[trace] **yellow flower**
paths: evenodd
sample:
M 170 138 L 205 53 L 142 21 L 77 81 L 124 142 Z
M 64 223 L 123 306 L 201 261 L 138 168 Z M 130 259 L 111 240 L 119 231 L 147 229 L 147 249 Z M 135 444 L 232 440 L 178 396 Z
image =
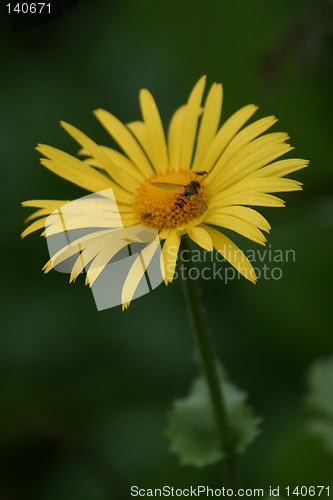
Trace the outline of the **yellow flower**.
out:
M 53 147 L 41 144 L 36 149 L 46 157 L 40 160 L 44 166 L 58 175 L 92 192 L 97 192 L 112 188 L 116 199 L 123 226 L 150 226 L 158 231 L 160 241 L 164 242 L 162 253 L 165 273 L 164 278 L 166 285 L 173 280 L 181 237 L 187 235 L 202 248 L 209 251 L 215 249 L 245 277 L 253 282 L 257 281 L 254 270 L 245 256 L 227 236 L 212 226 L 230 229 L 264 246 L 266 239 L 262 231 L 269 232 L 270 226 L 266 219 L 250 206 L 284 207 L 284 201 L 270 193 L 301 190 L 301 183 L 282 177 L 306 166 L 308 162 L 302 159 L 275 160 L 293 148 L 286 142 L 288 135 L 282 132 L 263 134 L 277 121 L 274 116 L 264 117 L 242 128 L 258 108 L 253 104 L 245 106 L 235 113 L 219 128 L 222 105 L 222 85 L 213 83 L 202 107 L 202 99 L 206 77 L 202 77 L 194 87 L 186 104 L 177 109 L 171 120 L 166 138 L 157 106 L 148 90 L 142 89 L 139 96 L 142 115 L 142 120 L 124 124 L 107 111 L 100 109 L 94 112 L 96 117 L 122 149 L 122 153 L 111 148 L 99 145 L 73 126 L 61 121 L 62 126 L 82 147 L 79 154 L 87 157 L 82 160 Z M 23 233 L 22 237 L 44 227 L 47 216 L 67 204 L 67 200 L 34 200 L 22 203 L 26 206 L 39 208 L 28 220 L 37 218 Z M 130 302 L 142 273 L 142 268 L 134 281 L 130 280 L 122 299 L 126 307 Z M 90 261 L 101 253 L 106 243 L 101 237 L 100 242 L 90 256 Z M 71 281 L 83 270 L 77 263 L 71 275 Z M 53 266 L 51 260 L 45 267 L 47 273 Z M 113 251 L 102 260 L 104 267 Z

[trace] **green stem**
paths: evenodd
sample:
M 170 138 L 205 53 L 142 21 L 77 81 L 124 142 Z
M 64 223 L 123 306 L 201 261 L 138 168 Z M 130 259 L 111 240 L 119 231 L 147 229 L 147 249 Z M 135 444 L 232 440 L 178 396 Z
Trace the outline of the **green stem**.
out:
M 226 455 L 223 461 L 223 467 L 225 483 L 226 487 L 230 487 L 236 491 L 238 484 L 236 469 L 234 449 L 234 441 L 227 408 L 223 393 L 222 393 L 218 369 L 217 360 L 215 355 L 203 304 L 200 296 L 200 292 L 197 281 L 189 278 L 188 275 L 194 266 L 192 260 L 189 240 L 186 236 L 181 243 L 181 250 L 186 250 L 187 259 L 182 262 L 188 272 L 183 281 L 190 317 L 192 321 L 201 360 L 202 367 L 206 378 L 213 407 L 220 441 L 221 448 Z

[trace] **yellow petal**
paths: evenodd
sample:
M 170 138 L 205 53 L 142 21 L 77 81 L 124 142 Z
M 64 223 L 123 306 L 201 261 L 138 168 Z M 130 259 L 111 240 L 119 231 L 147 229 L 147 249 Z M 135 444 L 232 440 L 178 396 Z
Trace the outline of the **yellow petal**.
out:
M 77 277 L 89 264 L 92 260 L 104 250 L 112 244 L 112 240 L 109 233 L 104 233 L 106 234 L 97 237 L 85 242 L 85 248 L 81 252 L 73 266 L 71 271 L 70 282 L 74 281 Z M 121 243 L 125 246 L 125 241 Z M 91 286 L 91 281 L 89 281 Z
M 136 181 L 140 182 L 144 181 L 145 177 L 137 168 L 135 164 L 126 156 L 119 152 L 111 148 L 102 146 L 102 148 L 112 161 L 110 168 L 109 174 L 116 180 L 114 170 L 118 171 L 121 170 L 128 175 L 129 182 L 133 183 L 133 177 Z
M 206 154 L 200 169 L 210 172 L 218 159 L 233 138 L 250 117 L 255 113 L 258 108 L 252 104 L 242 108 L 235 113 L 223 124 L 219 130 Z
M 171 232 L 171 229 L 169 228 L 164 228 L 166 229 L 162 229 L 159 233 L 159 235 L 160 241 L 161 241 L 165 239 L 167 239 Z
M 189 97 L 185 112 L 184 123 L 184 128 L 181 152 L 181 169 L 186 170 L 190 168 L 196 136 L 198 118 L 201 106 L 202 97 L 205 85 L 206 78 L 204 75 L 196 84 Z
M 40 209 L 32 213 L 29 217 L 25 219 L 25 223 L 31 220 L 45 215 L 49 215 L 51 213 L 55 210 L 68 203 L 68 200 L 31 200 L 20 203 L 24 207 L 40 207 Z
M 114 219 L 97 217 L 97 218 L 88 216 L 78 215 L 68 216 L 67 214 L 64 218 L 56 214 L 52 214 L 48 217 L 47 224 L 49 224 L 46 229 L 41 235 L 49 237 L 58 234 L 65 231 L 70 231 L 78 229 L 99 228 L 106 228 L 110 229 L 115 228 L 119 228 L 123 227 L 122 221 L 115 217 Z
M 44 166 L 58 175 L 73 183 L 90 191 L 95 192 L 103 190 L 111 187 L 111 182 L 107 177 L 86 164 L 82 161 L 58 149 L 45 145 L 38 145 L 37 150 L 49 158 L 49 160 L 42 158 L 41 162 Z
M 34 222 L 29 226 L 22 232 L 21 237 L 23 238 L 35 231 L 45 227 L 45 222 L 47 219 L 47 217 L 44 217 Z
M 170 122 L 168 133 L 168 147 L 169 157 L 170 169 L 177 172 L 180 168 L 181 153 L 181 149 L 183 140 L 184 122 L 186 109 L 186 105 L 183 105 L 174 113 Z
M 219 176 L 214 179 L 207 178 L 206 182 L 210 189 L 217 191 L 223 186 L 224 189 L 244 178 L 281 156 L 285 154 L 293 149 L 290 145 L 283 142 L 283 138 L 284 134 L 270 134 L 250 143 L 249 145 L 242 149 L 240 153 L 236 155 L 220 169 Z
M 129 213 L 120 213 L 120 217 L 122 222 L 124 226 L 129 226 L 129 225 L 133 226 L 142 224 L 142 220 L 138 218 L 135 214 Z
M 242 149 L 254 139 L 260 135 L 269 128 L 276 123 L 277 119 L 273 116 L 269 116 L 259 120 L 249 125 L 239 132 L 231 141 L 226 148 L 210 174 L 210 180 L 212 181 L 219 176 L 224 166 L 229 163 L 232 157 L 237 154 L 240 154 Z
M 193 170 L 202 170 L 202 163 L 207 151 L 211 145 L 216 134 L 220 120 L 222 107 L 222 98 L 223 96 L 222 85 L 214 83 L 211 87 L 207 97 L 201 122 L 197 140 L 197 143 L 194 161 L 192 167 Z
M 267 232 L 270 232 L 271 227 L 267 220 L 257 211 L 247 207 L 239 206 L 231 206 L 227 207 L 218 208 L 220 207 L 215 207 L 215 213 L 221 215 L 231 215 L 239 218 Z
M 211 224 L 222 227 L 232 230 L 253 241 L 264 246 L 267 241 L 265 237 L 259 229 L 252 224 L 237 217 L 230 215 L 224 214 L 224 215 L 216 213 L 206 220 L 206 224 Z
M 50 236 L 66 231 L 77 229 L 90 228 L 107 228 L 111 229 L 118 228 L 123 228 L 123 222 L 115 201 L 106 197 L 96 197 L 88 196 L 79 199 L 67 204 L 50 214 L 45 223 L 46 229 L 43 235 Z M 138 219 L 133 215 L 135 214 L 122 214 L 128 226 L 134 219 L 138 223 Z
M 120 166 L 116 164 L 109 163 L 109 165 L 104 167 L 94 158 L 89 157 L 83 160 L 83 162 L 91 166 L 96 167 L 105 171 L 112 178 L 111 182 L 112 188 L 116 197 L 118 201 L 122 200 L 125 204 L 127 199 L 128 204 L 132 204 L 133 200 L 133 194 L 141 182 L 134 178 L 127 171 L 124 167 L 123 162 Z
M 61 121 L 60 124 L 67 132 L 70 135 L 93 157 L 98 161 L 102 168 L 108 169 L 110 163 L 110 159 L 103 149 L 90 138 L 85 134 L 81 131 L 67 122 Z
M 213 244 L 212 240 L 210 236 L 207 232 L 206 230 L 206 226 L 198 227 L 192 227 L 191 225 L 187 225 L 186 230 L 187 233 L 190 238 L 197 244 L 204 249 L 208 251 L 212 251 L 213 249 Z
M 109 242 L 104 248 L 100 248 L 99 252 L 91 263 L 88 271 L 86 277 L 86 284 L 88 284 L 91 288 L 98 277 L 102 272 L 106 266 L 110 261 L 117 253 L 128 245 L 128 241 L 120 239 L 119 240 L 112 237 Z
M 150 143 L 148 137 L 147 127 L 145 123 L 141 121 L 131 122 L 126 124 L 136 138 L 152 164 L 154 164 L 154 158 Z
M 108 147 L 104 146 L 99 146 L 109 157 L 111 161 L 108 165 L 104 167 L 105 171 L 112 177 L 115 169 L 117 170 L 121 169 L 129 176 L 132 181 L 132 178 L 140 182 L 145 181 L 145 178 L 132 161 L 120 152 Z M 97 166 L 101 168 L 101 164 L 95 159 L 90 157 L 83 161 L 89 161 L 92 166 Z M 81 148 L 78 153 L 80 155 L 89 156 L 88 152 L 85 148 Z
M 49 215 L 55 210 L 50 211 L 50 209 L 46 208 L 44 209 L 40 209 L 34 212 L 28 217 L 25 220 L 26 223 L 30 221 L 31 220 L 47 215 Z
M 122 195 L 126 197 L 127 192 L 128 192 L 133 193 L 140 183 L 125 171 L 127 170 L 119 169 L 118 165 L 113 164 L 109 154 L 101 147 L 77 128 L 65 122 L 61 121 L 61 126 L 91 155 L 95 161 L 94 167 L 95 166 L 101 168 L 110 175 L 112 176 L 113 180 L 121 186 L 126 192 L 122 190 L 118 187 L 118 192 L 122 192 Z M 90 162 L 92 166 L 94 162 Z
M 210 201 L 213 205 L 218 204 L 222 201 L 225 207 L 226 205 L 226 200 L 233 196 L 241 194 L 244 192 L 253 194 L 257 193 L 286 192 L 302 190 L 302 184 L 299 182 L 291 179 L 279 178 L 264 178 L 262 179 L 246 179 L 235 184 L 217 194 L 210 199 Z
M 151 152 L 154 159 L 153 165 L 156 172 L 161 173 L 165 172 L 169 166 L 165 136 L 159 112 L 154 99 L 150 92 L 146 89 L 142 89 L 139 95 L 141 110 L 143 118 L 147 128 L 147 136 Z
M 110 244 L 110 240 L 108 240 L 104 247 L 100 246 L 95 252 L 95 256 L 93 261 L 86 275 L 85 284 L 92 286 L 94 282 L 103 270 L 113 256 L 117 252 L 127 245 L 126 241 L 121 240 L 113 242 L 112 247 Z M 85 258 L 83 258 L 83 251 L 79 256 L 72 269 L 70 278 L 70 282 L 75 281 L 78 275 L 86 266 L 89 262 L 91 255 L 85 254 Z M 88 245 L 87 249 L 91 248 Z
M 214 205 L 206 210 L 204 213 L 197 217 L 192 218 L 188 223 L 189 225 L 193 226 L 197 226 L 201 224 L 211 217 L 215 212 L 218 206 L 219 205 Z
M 249 143 L 259 136 L 268 129 L 274 125 L 277 121 L 276 116 L 269 116 L 258 120 L 253 123 L 249 125 L 241 131 L 237 135 L 231 142 L 224 154 L 227 161 L 242 148 Z
M 86 248 L 91 245 L 93 240 L 99 241 L 104 236 L 109 234 L 111 230 L 103 230 L 101 231 L 87 234 L 82 237 L 78 238 L 69 244 L 65 246 L 59 250 L 55 253 L 44 267 L 43 270 L 48 273 L 50 270 L 69 258 L 85 249 Z
M 259 172 L 254 172 L 246 178 L 250 179 L 257 177 L 265 178 L 270 177 L 282 177 L 288 174 L 301 169 L 307 167 L 309 162 L 308 160 L 298 159 L 287 159 L 281 160 L 265 167 L 261 168 Z
M 213 242 L 214 248 L 242 275 L 247 279 L 253 283 L 255 283 L 257 279 L 253 267 L 244 254 L 229 238 L 222 233 L 208 226 L 204 226 L 206 230 L 211 237 Z
M 153 242 L 148 245 L 140 252 L 138 256 L 135 260 L 127 276 L 123 287 L 122 294 L 122 299 L 123 309 L 126 309 L 129 305 L 139 284 L 153 257 L 156 251 L 160 244 L 159 240 L 157 237 Z
M 114 139 L 142 173 L 146 177 L 150 177 L 154 172 L 146 156 L 134 137 L 128 129 L 123 123 L 110 113 L 101 109 L 97 109 L 94 113 L 97 118 Z
M 22 207 L 32 207 L 50 209 L 50 213 L 61 206 L 62 206 L 69 202 L 69 200 L 29 200 L 21 203 Z
M 96 170 L 88 166 L 82 161 L 81 163 L 91 170 L 87 175 L 83 173 L 73 171 L 68 165 L 42 158 L 40 163 L 51 171 L 63 178 L 89 191 L 96 192 L 102 191 L 111 187 L 117 200 L 123 203 L 132 204 L 133 202 L 133 195 L 125 191 L 115 184 L 112 180 L 96 171 Z M 101 175 L 101 182 L 100 182 L 94 178 L 94 173 Z
M 248 190 L 250 191 L 245 191 L 235 194 L 224 197 L 222 193 L 219 199 L 216 196 L 216 205 L 220 207 L 225 207 L 233 205 L 248 205 L 257 206 L 280 207 L 285 207 L 285 202 L 279 198 L 275 196 L 263 193 L 259 193 L 252 190 Z
M 167 238 L 164 243 L 162 251 L 165 272 L 164 275 L 164 280 L 166 285 L 173 281 L 174 274 L 176 266 L 179 248 L 181 239 L 177 231 L 173 230 Z
M 235 172 L 231 173 L 225 177 L 224 182 L 221 180 L 219 183 L 219 187 L 223 186 L 225 189 L 232 186 L 237 183 L 243 179 L 248 179 L 249 174 L 250 176 L 252 172 L 257 172 L 256 178 L 261 177 L 260 170 L 263 166 L 281 156 L 287 153 L 293 149 L 293 148 L 288 145 L 282 145 L 280 146 L 276 146 L 264 152 L 255 155 L 255 157 L 246 161 L 242 162 L 239 166 L 240 172 Z

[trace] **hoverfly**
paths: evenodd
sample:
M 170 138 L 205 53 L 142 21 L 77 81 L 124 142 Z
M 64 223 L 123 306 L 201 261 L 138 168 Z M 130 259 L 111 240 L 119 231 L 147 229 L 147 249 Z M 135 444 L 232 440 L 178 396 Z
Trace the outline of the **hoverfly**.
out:
M 183 187 L 183 192 L 177 195 L 174 205 L 174 210 L 181 210 L 195 195 L 195 203 L 201 214 L 203 214 L 208 208 L 205 202 L 201 197 L 199 193 L 201 186 L 200 182 L 196 180 L 192 180 L 186 185 L 173 183 L 155 182 L 151 182 L 151 185 L 162 189 L 173 190 L 178 190 Z M 207 171 L 194 171 L 195 175 L 202 176 L 207 175 Z

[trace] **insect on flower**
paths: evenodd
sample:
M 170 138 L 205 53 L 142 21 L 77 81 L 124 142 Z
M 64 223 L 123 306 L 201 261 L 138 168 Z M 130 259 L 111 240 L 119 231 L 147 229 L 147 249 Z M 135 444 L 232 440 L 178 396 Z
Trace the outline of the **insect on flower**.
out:
M 191 180 L 187 185 L 172 183 L 155 182 L 151 182 L 151 185 L 163 189 L 174 190 L 178 190 L 183 187 L 183 192 L 177 195 L 174 205 L 175 210 L 179 209 L 180 210 L 192 199 L 202 215 L 208 208 L 207 204 L 205 202 L 201 197 L 199 193 L 201 186 L 200 182 L 196 180 Z M 198 176 L 202 176 L 207 175 L 207 171 L 193 171 Z

